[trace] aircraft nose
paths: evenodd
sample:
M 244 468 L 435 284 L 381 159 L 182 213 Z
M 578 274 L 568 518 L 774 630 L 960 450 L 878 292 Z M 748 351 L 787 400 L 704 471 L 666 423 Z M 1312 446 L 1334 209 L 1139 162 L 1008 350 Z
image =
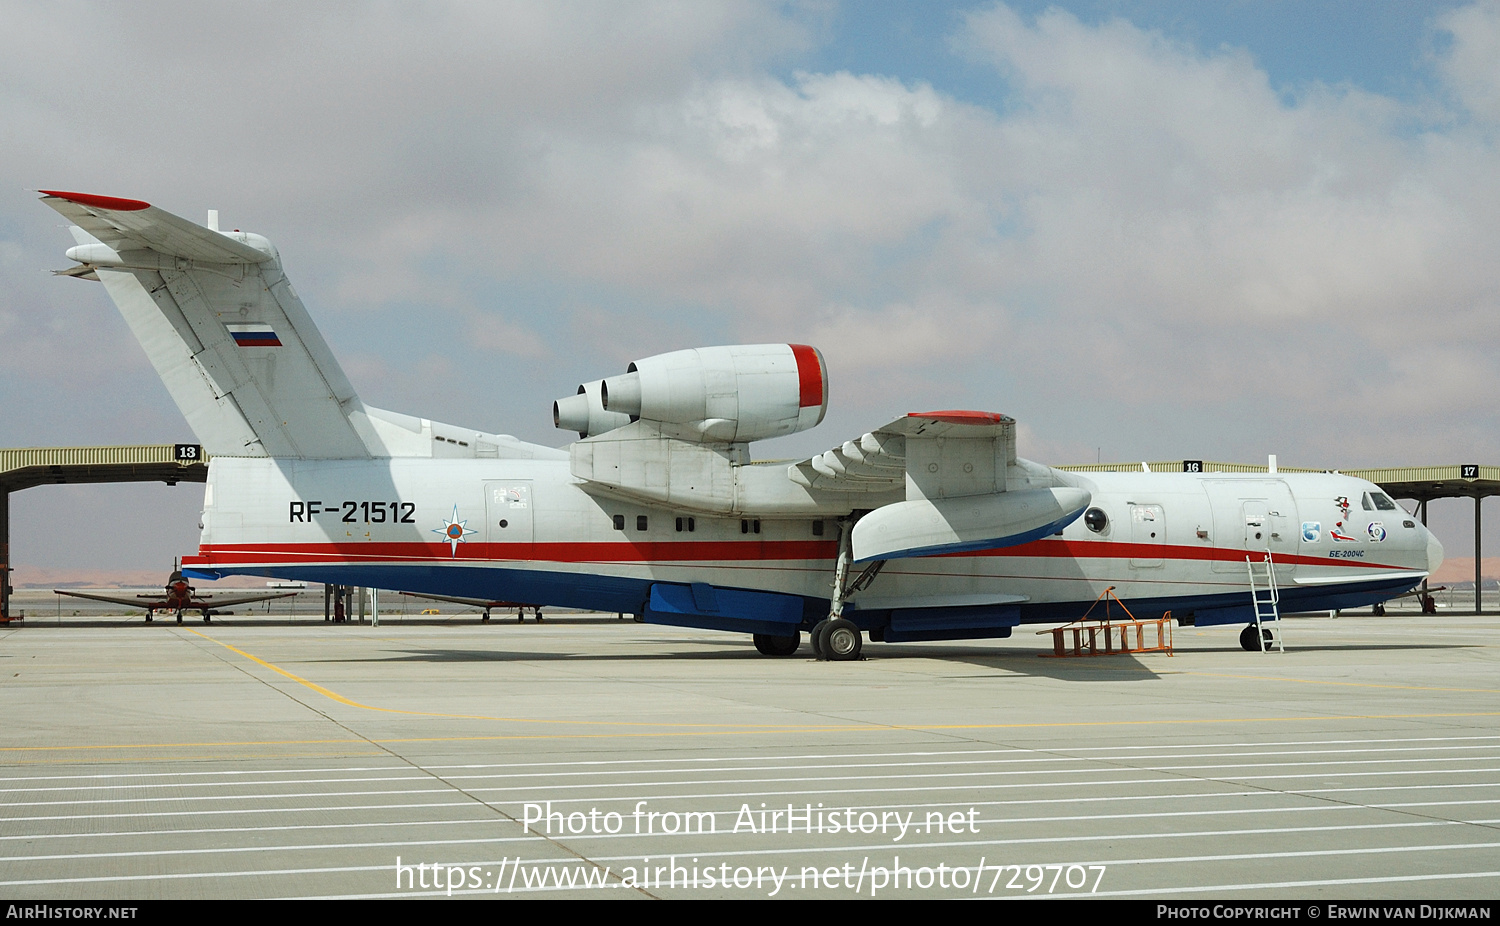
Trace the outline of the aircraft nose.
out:
M 1444 560 L 1444 551 L 1442 545 L 1430 531 L 1427 533 L 1426 556 L 1428 573 L 1434 573 Z

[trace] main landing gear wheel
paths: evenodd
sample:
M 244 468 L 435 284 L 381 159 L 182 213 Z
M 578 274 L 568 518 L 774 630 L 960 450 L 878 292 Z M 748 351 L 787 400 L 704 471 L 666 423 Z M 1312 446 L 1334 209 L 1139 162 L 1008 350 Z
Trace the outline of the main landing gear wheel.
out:
M 763 634 L 754 634 L 753 638 L 755 646 L 758 652 L 764 655 L 776 657 L 784 657 L 793 655 L 800 646 L 801 636 L 799 631 L 790 636 L 786 637 Z
M 860 658 L 862 647 L 862 633 L 851 621 L 840 618 L 829 622 L 822 639 L 825 658 L 831 661 L 854 661 Z
M 212 622 L 209 613 L 206 612 L 203 615 L 203 621 L 206 623 Z
M 1272 643 L 1272 632 L 1266 628 L 1261 628 L 1261 645 L 1257 641 L 1256 626 L 1252 624 L 1245 626 L 1240 635 L 1240 644 L 1244 650 L 1252 652 L 1264 652 L 1270 650 Z
M 824 648 L 824 636 L 830 624 L 829 620 L 825 619 L 816 624 L 808 636 L 816 658 L 820 660 L 827 658 Z
M 176 612 L 176 622 L 180 624 L 183 622 L 183 612 L 180 610 Z

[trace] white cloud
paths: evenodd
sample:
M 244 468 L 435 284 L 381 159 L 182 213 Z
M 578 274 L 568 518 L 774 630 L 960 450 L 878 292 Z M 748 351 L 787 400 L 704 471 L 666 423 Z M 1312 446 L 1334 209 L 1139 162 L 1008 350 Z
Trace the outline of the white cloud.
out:
M 1500 4 L 1492 0 L 1473 4 L 1444 12 L 1437 20 L 1437 27 L 1448 38 L 1449 47 L 1435 59 L 1438 67 L 1460 102 L 1472 116 L 1493 126 L 1500 122 L 1500 69 L 1496 66 L 1500 58 Z
M 1195 446 L 1203 457 L 1259 456 L 1273 440 L 1284 459 L 1343 465 L 1500 454 L 1489 345 L 1500 333 L 1500 173 L 1493 127 L 1500 116 L 1499 6 L 1486 2 L 1440 15 L 1433 70 L 1450 96 L 1409 104 L 1349 85 L 1275 88 L 1248 50 L 1198 48 L 1116 19 L 1092 26 L 1055 9 L 1031 19 L 999 5 L 969 15 L 956 44 L 1004 83 L 1003 106 L 960 101 L 913 74 L 784 71 L 819 35 L 818 9 L 746 4 L 391 4 L 351 7 L 0 4 L 0 128 L 10 189 L 55 185 L 150 199 L 193 218 L 209 207 L 278 241 L 291 276 L 325 330 L 399 318 L 388 334 L 345 347 L 356 384 L 378 405 L 553 441 L 540 410 L 582 381 L 618 371 L 626 359 L 705 342 L 789 340 L 819 344 L 833 367 L 837 412 L 807 441 L 818 450 L 896 410 L 966 404 L 1027 415 L 1028 441 L 1048 453 L 1104 445 L 1118 456 L 1157 457 L 1164 446 Z M 85 407 L 99 390 L 66 370 L 71 363 L 112 379 L 119 394 L 143 394 L 158 422 L 178 419 L 116 319 L 82 338 L 77 330 L 111 310 L 87 284 L 14 274 L 14 268 L 59 266 L 67 235 L 27 195 L 0 201 L 8 291 L 1 302 L 0 381 L 63 409 Z M 441 322 L 457 344 L 412 344 Z

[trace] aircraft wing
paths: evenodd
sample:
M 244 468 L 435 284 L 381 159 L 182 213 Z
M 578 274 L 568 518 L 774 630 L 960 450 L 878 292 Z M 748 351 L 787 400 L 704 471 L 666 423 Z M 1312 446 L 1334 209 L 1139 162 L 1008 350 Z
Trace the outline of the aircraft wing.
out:
M 280 598 L 293 597 L 299 593 L 296 592 L 283 592 L 285 593 L 265 594 L 219 600 L 207 595 L 200 599 L 195 599 L 191 609 L 195 610 L 201 607 L 207 607 L 211 609 L 218 609 Z
M 482 608 L 513 607 L 526 606 L 525 603 L 510 601 L 499 601 L 495 600 L 448 596 L 432 594 L 405 592 L 404 591 L 399 594 L 423 599 L 455 603 Z
M 169 606 L 165 598 L 159 595 L 139 595 L 134 598 L 129 598 L 67 591 L 55 589 L 55 593 L 61 595 L 118 604 L 136 609 L 168 610 Z M 217 609 L 273 599 L 295 596 L 296 592 L 265 594 L 218 600 L 210 600 L 212 596 L 205 598 L 194 598 L 187 610 L 197 610 L 204 607 Z
M 1015 419 L 997 413 L 957 410 L 913 413 L 837 447 L 789 467 L 788 474 L 792 481 L 809 488 L 843 492 L 888 492 L 905 486 L 910 455 L 922 460 L 922 472 L 912 475 L 925 481 L 933 474 L 963 482 L 962 472 L 973 482 L 976 461 L 991 479 L 990 492 L 1004 490 L 1004 467 L 1015 461 Z M 951 475 L 943 470 L 957 467 Z M 994 485 L 998 469 L 998 488 Z
M 880 503 L 854 525 L 849 542 L 854 562 L 972 552 L 1019 545 L 1055 533 L 1082 515 L 1092 496 L 1082 487 L 1022 483 L 1008 487 L 1010 467 L 1017 463 L 1014 419 L 996 413 L 952 410 L 910 414 L 844 445 L 788 467 L 789 479 L 809 489 L 845 493 L 888 493 L 905 488 L 905 501 Z
M 85 592 L 66 592 L 59 588 L 54 588 L 52 591 L 60 595 L 66 595 L 70 598 L 87 598 L 92 601 L 106 601 L 112 604 L 121 604 L 128 608 L 135 608 L 139 609 L 154 608 L 159 605 L 165 607 L 168 600 L 159 595 L 138 595 L 133 598 L 117 598 L 111 595 L 91 595 Z

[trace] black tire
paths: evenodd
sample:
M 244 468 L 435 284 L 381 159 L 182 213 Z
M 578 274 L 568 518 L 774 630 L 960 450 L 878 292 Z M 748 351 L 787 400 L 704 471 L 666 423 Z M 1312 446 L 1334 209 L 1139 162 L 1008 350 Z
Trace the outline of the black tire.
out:
M 753 639 L 757 651 L 763 655 L 775 657 L 786 657 L 795 654 L 801 644 L 801 636 L 800 631 L 789 637 L 776 636 L 765 634 L 754 634 Z
M 183 615 L 182 611 L 176 611 L 176 622 L 180 624 L 183 622 Z
M 843 619 L 838 619 L 828 623 L 822 640 L 825 657 L 831 661 L 854 661 L 860 659 L 863 639 L 860 629 L 850 621 Z
M 822 661 L 826 656 L 823 645 L 823 638 L 831 621 L 824 619 L 816 624 L 809 635 L 810 642 L 816 658 Z
M 1257 641 L 1256 627 L 1252 624 L 1246 626 L 1242 631 L 1240 637 L 1240 644 L 1243 649 L 1250 652 L 1266 652 L 1271 649 L 1272 639 L 1272 631 L 1266 627 L 1261 629 L 1261 640 Z
M 203 621 L 206 623 L 210 623 L 211 621 L 210 615 L 206 612 L 203 616 Z

